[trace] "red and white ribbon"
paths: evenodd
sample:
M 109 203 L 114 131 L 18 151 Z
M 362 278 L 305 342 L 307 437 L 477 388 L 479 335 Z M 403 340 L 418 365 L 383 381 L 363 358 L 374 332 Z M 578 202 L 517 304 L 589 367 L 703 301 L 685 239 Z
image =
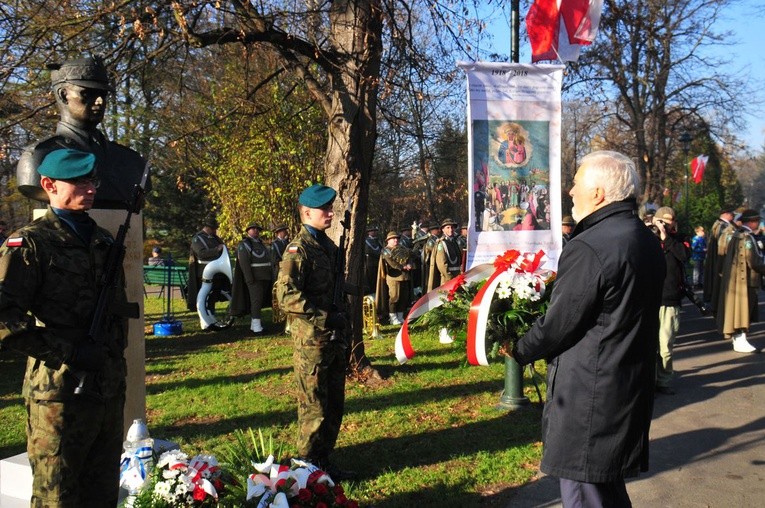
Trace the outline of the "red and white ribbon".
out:
M 509 271 L 517 263 L 516 271 L 533 273 L 537 270 L 545 254 L 541 249 L 532 257 L 528 254 L 522 256 L 519 251 L 510 250 L 496 259 L 494 263 L 495 270 L 488 279 L 486 284 L 479 290 L 471 304 L 468 319 L 467 346 L 467 355 L 470 365 L 489 365 L 486 355 L 485 333 L 490 309 L 497 286 L 504 280 L 511 278 L 513 273 Z
M 411 345 L 408 327 L 408 323 L 418 318 L 430 310 L 437 308 L 443 304 L 443 299 L 442 297 L 462 284 L 467 284 L 485 279 L 493 271 L 493 265 L 489 263 L 485 263 L 474 267 L 457 277 L 430 291 L 417 300 L 408 313 L 404 322 L 396 337 L 395 344 L 395 355 L 400 364 L 403 364 L 415 356 L 415 352 Z

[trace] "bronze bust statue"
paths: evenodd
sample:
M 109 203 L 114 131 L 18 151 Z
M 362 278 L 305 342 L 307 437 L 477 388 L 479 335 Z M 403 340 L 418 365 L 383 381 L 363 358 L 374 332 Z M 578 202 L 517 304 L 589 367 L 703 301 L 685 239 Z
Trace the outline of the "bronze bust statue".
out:
M 47 198 L 40 186 L 40 176 L 36 170 L 49 152 L 59 148 L 73 148 L 94 153 L 97 158 L 97 170 L 101 184 L 95 198 L 94 208 L 109 209 L 125 209 L 132 195 L 134 184 L 140 182 L 145 165 L 144 159 L 134 150 L 109 140 L 98 128 L 104 116 L 108 94 L 114 90 L 110 84 L 107 69 L 99 57 L 89 57 L 50 65 L 52 86 L 60 116 L 55 134 L 26 147 L 19 160 L 17 167 L 17 180 L 20 193 L 30 198 L 45 202 Z

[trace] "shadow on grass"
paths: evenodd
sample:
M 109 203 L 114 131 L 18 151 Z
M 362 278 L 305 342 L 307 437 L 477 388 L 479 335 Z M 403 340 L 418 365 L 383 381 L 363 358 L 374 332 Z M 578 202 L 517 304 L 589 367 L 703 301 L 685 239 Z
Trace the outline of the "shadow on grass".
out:
M 21 391 L 26 364 L 27 357 L 15 351 L 2 351 L 0 359 L 0 388 L 0 397 L 4 397 L 8 395 L 18 395 Z

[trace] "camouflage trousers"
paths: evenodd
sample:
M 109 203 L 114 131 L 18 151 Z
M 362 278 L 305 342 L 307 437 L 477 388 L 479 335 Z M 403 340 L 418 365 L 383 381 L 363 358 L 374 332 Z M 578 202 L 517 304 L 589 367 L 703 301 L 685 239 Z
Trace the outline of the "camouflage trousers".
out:
M 297 444 L 299 456 L 314 461 L 325 461 L 334 449 L 342 421 L 344 409 L 346 361 L 346 349 L 342 341 L 335 341 L 319 346 L 302 344 L 299 338 L 295 338 L 295 349 L 293 354 L 294 366 L 298 389 L 298 440 Z
M 100 402 L 84 398 L 77 398 L 65 401 L 26 400 L 27 420 L 27 451 L 33 474 L 33 491 L 30 507 L 35 508 L 69 508 L 96 507 L 113 508 L 117 505 L 119 486 L 119 465 L 122 448 L 124 395 Z

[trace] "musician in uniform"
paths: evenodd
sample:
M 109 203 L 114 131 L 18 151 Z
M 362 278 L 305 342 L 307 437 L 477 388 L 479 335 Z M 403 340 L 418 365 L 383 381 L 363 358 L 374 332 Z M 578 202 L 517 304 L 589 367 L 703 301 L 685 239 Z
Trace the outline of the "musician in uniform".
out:
M 325 471 L 336 481 L 351 479 L 354 474 L 338 469 L 330 460 L 340 429 L 344 411 L 345 377 L 347 362 L 347 346 L 343 336 L 347 322 L 343 309 L 334 308 L 337 256 L 338 248 L 325 232 L 331 225 L 334 214 L 332 206 L 337 194 L 334 189 L 316 183 L 302 191 L 298 201 L 298 210 L 302 223 L 302 229 L 285 251 L 276 285 L 277 298 L 281 309 L 286 313 L 294 346 L 293 359 L 298 391 L 298 433 L 297 450 L 299 455 Z
M 370 225 L 367 229 L 367 236 L 365 240 L 364 249 L 365 256 L 364 261 L 364 294 L 369 294 L 374 292 L 376 285 L 377 273 L 380 257 L 382 250 L 382 245 L 378 237 L 378 227 Z
M 440 236 L 441 229 L 438 224 L 434 223 L 428 227 L 428 235 L 422 247 L 421 262 L 423 277 L 422 287 L 429 291 L 440 285 L 438 276 L 438 272 L 430 269 L 433 258 L 433 253 Z
M 758 293 L 761 283 L 761 277 L 765 272 L 765 260 L 761 249 L 753 233 L 759 226 L 760 217 L 757 211 L 745 208 L 740 215 L 741 227 L 732 234 L 724 261 L 717 312 L 717 321 L 718 329 L 726 339 L 731 339 L 733 350 L 740 353 L 754 353 L 760 351 L 750 344 L 747 339 L 750 323 L 758 321 Z
M 231 316 L 238 316 L 249 313 L 251 320 L 250 330 L 256 335 L 262 335 L 265 331 L 261 321 L 263 304 L 267 296 L 270 298 L 272 283 L 272 268 L 270 255 L 268 249 L 260 237 L 262 226 L 254 222 L 248 225 L 246 229 L 246 237 L 237 245 L 237 256 L 232 289 L 232 298 L 230 312 Z
M 400 236 L 399 243 L 411 251 L 413 249 L 414 243 L 412 236 L 412 231 L 410 227 L 404 225 L 399 228 Z
M 272 230 L 274 237 L 271 243 L 270 247 L 272 267 L 272 278 L 275 283 L 279 270 L 279 266 L 283 257 L 283 254 L 289 242 L 289 232 L 286 224 L 279 224 Z
M 445 219 L 440 226 L 443 233 L 437 243 L 433 257 L 432 265 L 437 269 L 440 280 L 439 285 L 447 282 L 461 273 L 461 251 L 454 235 L 454 229 L 458 224 L 453 219 Z
M 391 230 L 386 236 L 386 246 L 383 250 L 379 265 L 378 276 L 378 295 L 384 286 L 387 290 L 387 299 L 378 296 L 378 301 L 387 300 L 389 321 L 394 325 L 399 325 L 403 323 L 403 315 L 411 301 L 411 271 L 413 267 L 410 259 L 411 251 L 399 243 L 400 235 Z
M 724 257 L 718 256 L 718 244 L 723 232 L 727 228 L 732 225 L 734 206 L 728 205 L 721 207 L 719 216 L 712 225 L 708 239 L 708 247 L 705 262 L 703 280 L 704 280 L 703 295 L 703 300 L 711 304 L 713 312 L 716 312 L 716 306 L 719 295 L 720 279 L 722 271 L 722 265 Z
M 27 452 L 32 471 L 32 494 L 29 507 L 112 507 L 117 506 L 127 368 L 124 353 L 127 342 L 127 310 L 124 275 L 120 266 L 113 301 L 107 303 L 105 330 L 106 344 L 96 343 L 87 337 L 101 291 L 96 281 L 102 280 L 113 239 L 109 232 L 99 227 L 86 212 L 92 208 L 98 182 L 95 172 L 96 158 L 94 154 L 72 149 L 59 149 L 48 153 L 38 168 L 40 183 L 50 203 L 44 216 L 12 234 L 0 249 L 0 350 L 14 350 L 28 356 L 22 393 L 25 400 L 27 419 Z M 74 394 L 81 378 L 87 378 L 86 394 Z
M 202 229 L 193 236 L 190 248 L 188 289 L 187 294 L 187 308 L 193 312 L 197 312 L 196 298 L 202 283 L 202 277 L 205 266 L 220 257 L 224 247 L 224 243 L 217 235 L 218 221 L 212 216 L 208 216 L 204 219 Z M 214 314 L 216 302 L 228 300 L 223 293 L 231 291 L 231 285 L 226 276 L 222 274 L 215 274 L 212 284 L 212 288 L 207 298 L 207 309 Z

